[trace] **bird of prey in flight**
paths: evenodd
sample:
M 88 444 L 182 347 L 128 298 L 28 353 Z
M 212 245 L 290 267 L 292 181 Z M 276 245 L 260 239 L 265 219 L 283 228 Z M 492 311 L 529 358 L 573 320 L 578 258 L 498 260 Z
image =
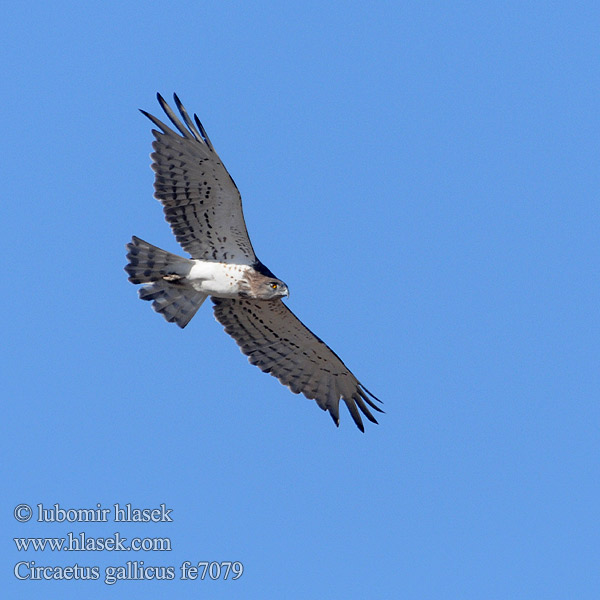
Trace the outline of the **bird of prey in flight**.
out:
M 165 216 L 178 242 L 192 258 L 185 258 L 168 252 L 135 237 L 127 245 L 128 264 L 125 269 L 132 284 L 143 284 L 139 291 L 140 298 L 152 302 L 153 309 L 183 329 L 209 295 L 212 299 L 216 318 L 249 358 L 249 362 L 275 377 L 292 391 L 315 400 L 320 408 L 329 412 L 335 423 L 339 426 L 339 402 L 343 400 L 358 428 L 364 431 L 361 413 L 370 421 L 377 423 L 370 409 L 383 413 L 374 401 L 382 402 L 363 386 L 335 353 L 297 318 L 281 300 L 288 295 L 288 287 L 257 258 L 250 241 L 244 220 L 240 193 L 221 161 L 197 116 L 192 120 L 176 95 L 174 99 L 181 119 L 158 93 L 158 101 L 177 132 L 146 111 L 140 111 L 155 124 L 152 159 L 155 176 L 155 198 L 162 203 Z

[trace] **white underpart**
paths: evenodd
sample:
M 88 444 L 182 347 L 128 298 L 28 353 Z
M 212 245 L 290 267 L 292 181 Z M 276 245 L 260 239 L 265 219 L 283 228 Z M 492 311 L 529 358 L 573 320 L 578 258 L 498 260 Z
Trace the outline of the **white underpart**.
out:
M 247 271 L 252 268 L 247 265 L 242 265 L 210 261 L 194 260 L 194 264 L 186 276 L 187 283 L 197 291 L 217 297 L 230 298 L 239 296 L 239 290 L 238 283 Z

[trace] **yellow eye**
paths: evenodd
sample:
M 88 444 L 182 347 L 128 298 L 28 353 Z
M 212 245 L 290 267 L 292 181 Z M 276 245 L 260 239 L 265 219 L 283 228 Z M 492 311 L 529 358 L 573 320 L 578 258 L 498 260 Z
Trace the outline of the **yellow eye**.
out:
M 274 282 L 273 281 L 270 285 L 271 288 L 274 289 L 274 290 L 278 288 L 278 284 Z

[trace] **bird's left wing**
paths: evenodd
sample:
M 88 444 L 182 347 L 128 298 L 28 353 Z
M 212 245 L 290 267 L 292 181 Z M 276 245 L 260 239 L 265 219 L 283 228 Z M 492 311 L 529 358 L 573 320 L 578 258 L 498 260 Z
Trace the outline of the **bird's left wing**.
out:
M 184 124 L 162 97 L 158 94 L 159 103 L 178 132 L 172 129 L 151 114 L 141 110 L 160 130 L 152 130 L 156 140 L 153 144 L 152 167 L 155 172 L 155 197 L 163 204 L 165 216 L 181 246 L 195 259 L 199 259 L 251 265 L 257 261 L 247 231 L 242 210 L 241 196 L 233 180 L 222 163 L 197 116 L 192 120 L 175 94 L 174 99 Z
M 243 299 L 225 299 L 213 297 L 215 317 L 225 327 L 225 331 L 235 339 L 244 354 L 249 357 L 249 362 L 277 378 L 294 393 L 301 393 L 310 399 L 314 399 L 323 410 L 329 411 L 335 423 L 339 426 L 339 401 L 344 400 L 353 419 L 360 430 L 364 429 L 359 409 L 370 421 L 377 423 L 368 406 L 379 412 L 383 412 L 371 399 L 381 402 L 363 386 L 330 348 L 306 327 L 280 300 L 262 301 Z

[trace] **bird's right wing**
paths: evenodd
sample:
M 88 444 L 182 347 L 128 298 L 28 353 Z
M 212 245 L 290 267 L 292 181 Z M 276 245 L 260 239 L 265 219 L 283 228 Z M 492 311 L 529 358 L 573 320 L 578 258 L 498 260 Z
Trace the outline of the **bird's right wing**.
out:
M 372 422 L 377 423 L 368 406 L 379 412 L 383 412 L 373 401 L 378 399 L 361 384 L 340 359 L 327 345 L 300 322 L 281 300 L 261 301 L 245 299 L 226 299 L 213 297 L 215 317 L 225 327 L 225 331 L 235 339 L 243 353 L 249 357 L 249 362 L 277 378 L 294 393 L 303 393 L 308 399 L 314 399 L 321 408 L 329 412 L 335 423 L 339 425 L 339 399 L 345 402 L 357 427 L 364 432 L 363 423 L 358 409 Z

